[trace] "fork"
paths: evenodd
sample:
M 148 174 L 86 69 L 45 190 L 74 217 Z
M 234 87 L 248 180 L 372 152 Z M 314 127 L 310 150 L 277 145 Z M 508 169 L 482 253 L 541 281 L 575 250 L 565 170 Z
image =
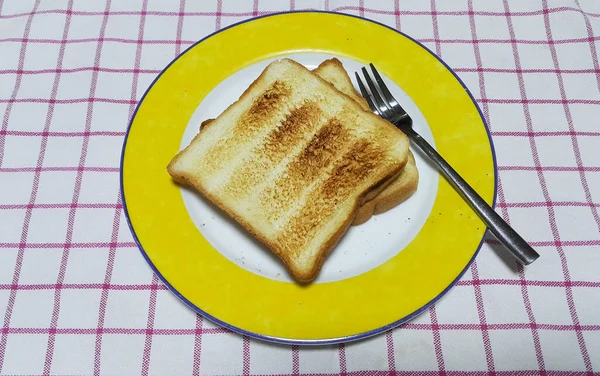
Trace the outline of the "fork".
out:
M 411 118 L 392 95 L 373 64 L 369 64 L 376 82 L 372 80 L 365 67 L 361 69 L 368 88 L 365 87 L 358 73 L 355 73 L 359 88 L 363 97 L 367 100 L 368 104 L 373 112 L 393 124 L 407 135 L 411 141 L 419 147 L 435 164 L 450 183 L 469 204 L 496 237 L 518 261 L 525 265 L 529 265 L 539 257 L 538 253 L 488 205 L 482 197 L 453 169 L 435 149 L 413 129 Z

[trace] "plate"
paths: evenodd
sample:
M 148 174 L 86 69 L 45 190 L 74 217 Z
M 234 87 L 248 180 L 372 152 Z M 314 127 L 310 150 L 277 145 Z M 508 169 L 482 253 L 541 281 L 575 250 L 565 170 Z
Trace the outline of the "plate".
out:
M 329 57 L 339 58 L 350 75 L 371 61 L 377 67 L 394 95 L 414 120 L 414 126 L 489 203 L 493 204 L 496 186 L 496 166 L 491 137 L 480 111 L 468 90 L 448 66 L 422 45 L 405 35 L 376 22 L 344 14 L 311 11 L 280 13 L 257 18 L 230 26 L 194 44 L 166 67 L 147 90 L 137 107 L 124 142 L 121 166 L 122 197 L 128 224 L 143 256 L 163 283 L 190 308 L 224 327 L 255 338 L 290 344 L 325 344 L 351 341 L 380 333 L 416 317 L 451 288 L 472 262 L 482 243 L 486 227 L 453 188 L 449 185 L 417 150 L 413 149 L 420 175 L 418 191 L 408 200 L 390 211 L 373 217 L 366 224 L 351 227 L 326 262 L 317 279 L 305 287 L 292 280 L 281 262 L 237 224 L 193 190 L 175 184 L 166 171 L 166 166 L 175 154 L 189 144 L 203 120 L 215 117 L 234 101 L 271 61 L 287 56 L 312 69 Z

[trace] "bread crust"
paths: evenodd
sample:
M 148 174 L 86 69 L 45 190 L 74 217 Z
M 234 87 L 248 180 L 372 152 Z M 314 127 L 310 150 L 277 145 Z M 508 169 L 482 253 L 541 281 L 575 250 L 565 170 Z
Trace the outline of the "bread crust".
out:
M 364 110 L 369 112 L 371 111 L 367 101 L 355 88 L 350 78 L 342 64 L 340 60 L 334 57 L 330 59 L 323 61 L 318 67 L 313 70 L 314 73 L 325 79 L 323 75 L 326 74 L 327 69 L 335 69 L 337 73 L 344 82 L 344 90 L 339 90 L 348 96 L 359 104 Z M 335 86 L 332 82 L 331 84 Z
M 356 226 L 367 222 L 372 216 L 383 213 L 390 210 L 410 198 L 417 189 L 419 181 L 419 174 L 414 161 L 414 156 L 411 151 L 409 154 L 409 161 L 399 175 L 393 179 L 391 183 L 381 192 L 374 198 L 365 202 L 359 209 L 357 214 L 353 220 L 352 225 Z

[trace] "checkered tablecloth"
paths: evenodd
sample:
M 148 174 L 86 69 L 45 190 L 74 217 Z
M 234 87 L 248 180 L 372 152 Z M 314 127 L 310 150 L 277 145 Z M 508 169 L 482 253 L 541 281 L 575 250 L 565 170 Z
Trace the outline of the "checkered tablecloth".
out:
M 600 372 L 600 60 L 600 0 L 384 0 L 378 1 L 322 0 L 259 1 L 209 0 L 0 0 L 0 375 L 148 375 L 380 375 L 417 374 L 478 375 L 483 373 L 534 375 Z M 194 314 L 160 284 L 142 258 L 127 227 L 119 194 L 119 159 L 125 131 L 137 101 L 164 66 L 188 46 L 217 29 L 255 16 L 289 9 L 319 9 L 355 14 L 390 25 L 422 42 L 454 68 L 473 93 L 491 128 L 499 169 L 498 210 L 542 255 L 531 267 L 520 267 L 490 238 L 465 276 L 442 300 L 409 324 L 362 342 L 322 347 L 279 346 L 252 340 L 223 329 Z

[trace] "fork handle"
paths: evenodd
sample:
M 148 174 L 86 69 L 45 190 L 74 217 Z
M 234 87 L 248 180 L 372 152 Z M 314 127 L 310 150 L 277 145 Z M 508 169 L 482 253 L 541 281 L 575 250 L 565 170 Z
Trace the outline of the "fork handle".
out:
M 538 253 L 513 229 L 488 205 L 485 201 L 444 159 L 430 144 L 411 128 L 406 129 L 402 129 L 408 136 L 440 169 L 443 174 L 451 184 L 470 205 L 500 242 L 510 251 L 515 258 L 525 265 L 529 265 L 539 257 Z

